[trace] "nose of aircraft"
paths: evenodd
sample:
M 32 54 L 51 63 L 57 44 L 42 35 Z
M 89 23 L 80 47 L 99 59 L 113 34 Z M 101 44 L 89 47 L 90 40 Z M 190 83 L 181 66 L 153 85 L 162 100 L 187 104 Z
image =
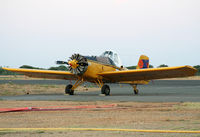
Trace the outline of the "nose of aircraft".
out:
M 66 63 L 70 66 L 68 66 L 70 72 L 71 70 L 71 73 L 78 75 L 80 75 L 84 74 L 84 73 L 87 69 L 88 68 L 88 64 L 87 59 L 83 56 L 79 54 L 74 54 L 68 59 L 70 60 Z
M 74 69 L 76 69 L 79 65 L 78 66 L 78 61 L 75 59 L 72 60 L 67 63 Z

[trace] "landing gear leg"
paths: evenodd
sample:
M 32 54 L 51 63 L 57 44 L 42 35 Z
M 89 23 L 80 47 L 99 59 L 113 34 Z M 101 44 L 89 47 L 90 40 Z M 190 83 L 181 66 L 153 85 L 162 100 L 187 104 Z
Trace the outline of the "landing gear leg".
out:
M 74 85 L 68 84 L 70 85 L 67 85 L 65 89 L 65 93 L 70 95 L 74 95 L 74 90 L 80 85 L 84 82 L 82 78 L 79 78 Z
M 134 94 L 137 95 L 138 95 L 139 91 L 137 88 L 137 85 L 133 85 Z

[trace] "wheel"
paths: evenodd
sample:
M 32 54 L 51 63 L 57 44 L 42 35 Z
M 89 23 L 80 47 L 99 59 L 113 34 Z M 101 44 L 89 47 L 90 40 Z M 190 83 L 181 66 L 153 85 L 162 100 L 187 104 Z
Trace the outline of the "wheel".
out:
M 108 85 L 103 85 L 101 89 L 101 93 L 106 95 L 106 96 L 110 95 L 110 89 Z
M 73 87 L 70 83 L 69 85 L 67 85 L 65 89 L 65 93 L 70 95 L 74 95 L 74 90 L 70 89 Z
M 136 96 L 139 92 L 139 90 L 137 89 L 135 90 L 134 91 L 134 92 Z

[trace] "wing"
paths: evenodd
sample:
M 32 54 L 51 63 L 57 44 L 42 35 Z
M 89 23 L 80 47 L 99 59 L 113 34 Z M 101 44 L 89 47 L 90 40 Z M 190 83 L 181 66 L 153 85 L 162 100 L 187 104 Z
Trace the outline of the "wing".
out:
M 198 71 L 196 69 L 190 66 L 182 66 L 178 67 L 171 67 L 157 68 L 145 69 L 127 70 L 121 71 L 107 72 L 99 73 L 98 75 L 102 76 L 103 78 L 112 82 L 118 82 L 129 81 L 146 80 L 160 79 L 167 78 L 184 77 L 191 76 L 196 75 L 194 74 Z
M 21 74 L 23 74 L 30 77 L 39 78 L 57 79 L 72 80 L 77 79 L 76 75 L 73 74 L 67 71 L 60 71 L 44 70 L 28 69 L 24 69 L 8 68 L 3 68 L 3 69 L 14 72 Z

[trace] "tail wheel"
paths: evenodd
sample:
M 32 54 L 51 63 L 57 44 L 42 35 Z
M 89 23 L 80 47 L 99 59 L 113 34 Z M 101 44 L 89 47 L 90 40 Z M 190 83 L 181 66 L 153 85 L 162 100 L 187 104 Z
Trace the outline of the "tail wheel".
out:
M 74 90 L 72 90 L 72 86 L 73 87 L 70 83 L 69 85 L 67 85 L 65 89 L 65 93 L 70 95 L 74 95 Z
M 134 90 L 135 95 L 137 95 L 139 92 L 139 90 L 137 89 Z
M 110 87 L 107 85 L 103 85 L 101 89 L 101 93 L 106 95 L 106 96 L 110 95 Z

